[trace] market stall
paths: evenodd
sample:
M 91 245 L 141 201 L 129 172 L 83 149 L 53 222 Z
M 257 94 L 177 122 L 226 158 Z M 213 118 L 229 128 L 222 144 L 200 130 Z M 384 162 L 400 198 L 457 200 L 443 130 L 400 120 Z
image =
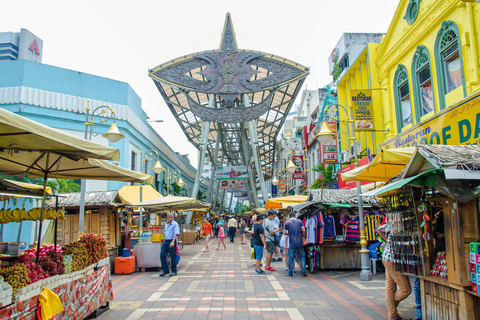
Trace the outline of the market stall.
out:
M 358 198 L 356 190 L 322 189 L 314 189 L 310 191 L 309 201 L 288 207 L 292 211 L 297 212 L 297 218 L 303 221 L 307 231 L 306 255 L 310 271 L 317 269 L 361 269 L 360 248 L 360 231 L 359 227 L 360 219 L 358 212 Z M 382 217 L 379 208 L 380 203 L 372 197 L 363 197 L 364 217 L 365 221 L 372 221 L 372 223 L 366 223 L 367 229 L 367 240 L 371 242 L 377 241 L 376 236 L 368 237 L 373 232 L 377 222 L 381 221 Z
M 480 182 L 480 147 L 475 145 L 464 146 L 422 145 L 416 147 L 410 160 L 400 175 L 381 188 L 363 194 L 369 196 L 381 196 L 390 222 L 392 231 L 394 262 L 397 271 L 406 275 L 417 276 L 421 279 L 422 311 L 425 319 L 480 319 L 480 296 L 478 292 L 478 284 L 480 269 L 479 249 L 477 243 L 480 238 L 479 210 Z

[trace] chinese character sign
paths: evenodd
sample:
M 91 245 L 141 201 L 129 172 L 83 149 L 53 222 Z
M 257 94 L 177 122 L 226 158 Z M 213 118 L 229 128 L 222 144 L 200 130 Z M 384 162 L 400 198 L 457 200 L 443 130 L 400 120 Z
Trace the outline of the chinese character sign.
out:
M 303 155 L 294 155 L 292 158 L 293 163 L 297 166 L 296 170 L 293 172 L 292 177 L 294 179 L 305 179 L 304 170 L 304 160 Z

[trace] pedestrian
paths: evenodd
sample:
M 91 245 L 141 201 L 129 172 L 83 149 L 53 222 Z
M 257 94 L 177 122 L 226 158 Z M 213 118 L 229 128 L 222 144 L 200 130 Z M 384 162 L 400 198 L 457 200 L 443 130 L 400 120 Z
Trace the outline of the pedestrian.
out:
M 303 246 L 304 246 L 303 240 L 305 232 L 305 228 L 300 220 L 295 218 L 295 212 L 289 212 L 289 220 L 285 223 L 284 230 L 284 235 L 288 235 L 288 262 L 288 271 L 287 276 L 293 276 L 293 266 L 294 262 L 295 254 L 299 255 L 301 263 L 301 273 L 303 276 L 307 276 L 306 272 L 305 253 Z
M 241 218 L 239 225 L 239 232 L 240 236 L 241 244 L 245 244 L 245 240 L 246 238 L 245 234 L 246 222 L 244 218 Z
M 211 238 L 212 230 L 212 226 L 209 222 L 209 221 L 205 219 L 203 224 L 202 227 L 203 235 L 205 240 L 205 244 L 203 252 L 209 252 L 209 247 L 208 243 L 210 236 Z
M 256 262 L 256 268 L 255 270 L 256 274 L 265 274 L 265 270 L 260 269 L 261 262 L 263 255 L 263 251 L 267 249 L 265 238 L 265 232 L 263 227 L 264 215 L 260 213 L 257 217 L 257 223 L 254 224 L 254 238 L 253 243 Z
M 272 261 L 280 262 L 283 260 L 280 246 L 279 245 L 275 247 L 278 258 L 275 259 L 275 252 L 272 256 Z M 280 221 L 278 217 L 277 216 L 277 212 L 275 212 L 275 216 L 274 221 L 275 226 L 278 227 L 279 230 L 276 234 L 279 239 L 280 237 Z
M 214 237 L 217 238 L 218 238 L 218 219 L 213 219 L 212 228 Z
M 170 276 L 177 276 L 177 262 L 176 258 L 177 244 L 177 238 L 180 234 L 180 231 L 178 223 L 174 221 L 173 213 L 167 213 L 167 224 L 165 225 L 164 236 L 164 241 L 161 248 L 160 257 L 163 272 L 159 274 L 160 278 L 170 273 Z M 166 257 L 168 253 L 170 260 L 170 269 Z
M 235 233 L 236 235 L 237 224 L 238 224 L 236 219 L 232 216 L 228 222 L 229 234 L 231 244 L 232 243 L 234 243 Z
M 392 250 L 391 226 L 390 222 L 387 223 L 378 227 L 377 232 L 382 239 L 386 242 L 382 257 L 382 261 L 385 267 L 385 274 L 386 278 L 385 287 L 385 296 L 389 319 L 392 320 L 402 319 L 399 315 L 397 309 L 399 303 L 408 297 L 411 292 L 411 286 L 408 276 L 402 275 L 397 272 L 393 263 Z
M 274 241 L 275 241 L 274 237 L 279 228 L 275 226 L 274 222 L 275 212 L 273 209 L 268 211 L 267 219 L 264 220 L 263 226 L 265 230 L 266 250 L 267 248 L 266 263 L 265 270 L 272 271 L 276 271 L 271 265 L 272 257 L 276 247 Z
M 220 246 L 220 243 L 222 243 L 224 247 L 225 251 L 227 248 L 224 241 L 225 235 L 224 228 L 220 225 L 219 227 L 218 242 L 216 250 L 218 250 Z

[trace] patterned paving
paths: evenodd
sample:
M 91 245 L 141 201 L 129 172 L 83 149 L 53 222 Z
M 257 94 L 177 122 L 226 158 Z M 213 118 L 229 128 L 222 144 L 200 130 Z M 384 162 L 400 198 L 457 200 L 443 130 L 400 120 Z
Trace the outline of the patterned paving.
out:
M 203 248 L 202 242 L 185 247 L 180 253 L 181 257 L 178 276 L 160 278 L 157 271 L 112 276 L 114 299 L 110 305 L 110 309 L 97 318 L 102 320 L 137 319 L 212 319 L 216 318 L 243 319 L 380 319 L 387 318 L 384 289 L 384 274 L 377 274 L 371 282 L 359 281 L 359 271 L 339 271 L 317 272 L 304 277 L 297 275 L 291 278 L 284 275 L 285 262 L 275 262 L 271 265 L 278 270 L 273 272 L 267 271 L 266 275 L 258 275 L 254 273 L 253 260 L 250 260 L 250 245 L 232 244 L 227 242 L 227 250 L 211 250 L 207 253 L 201 252 Z M 415 318 L 413 293 L 409 298 L 400 304 L 399 311 L 404 318 Z M 216 240 L 211 240 L 210 248 L 216 248 Z

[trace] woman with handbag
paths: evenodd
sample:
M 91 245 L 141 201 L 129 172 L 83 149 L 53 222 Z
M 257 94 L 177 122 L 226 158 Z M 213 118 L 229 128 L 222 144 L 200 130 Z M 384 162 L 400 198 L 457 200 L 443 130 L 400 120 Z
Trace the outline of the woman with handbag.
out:
M 239 224 L 239 232 L 240 236 L 241 244 L 245 244 L 245 238 L 246 238 L 245 234 L 246 222 L 244 218 L 242 218 Z
M 269 210 L 268 215 L 263 224 L 265 231 L 265 237 L 267 249 L 266 262 L 265 270 L 272 271 L 276 270 L 270 266 L 272 259 L 273 254 L 276 250 L 275 247 L 279 245 L 279 239 L 276 233 L 280 228 L 274 224 L 275 210 Z

